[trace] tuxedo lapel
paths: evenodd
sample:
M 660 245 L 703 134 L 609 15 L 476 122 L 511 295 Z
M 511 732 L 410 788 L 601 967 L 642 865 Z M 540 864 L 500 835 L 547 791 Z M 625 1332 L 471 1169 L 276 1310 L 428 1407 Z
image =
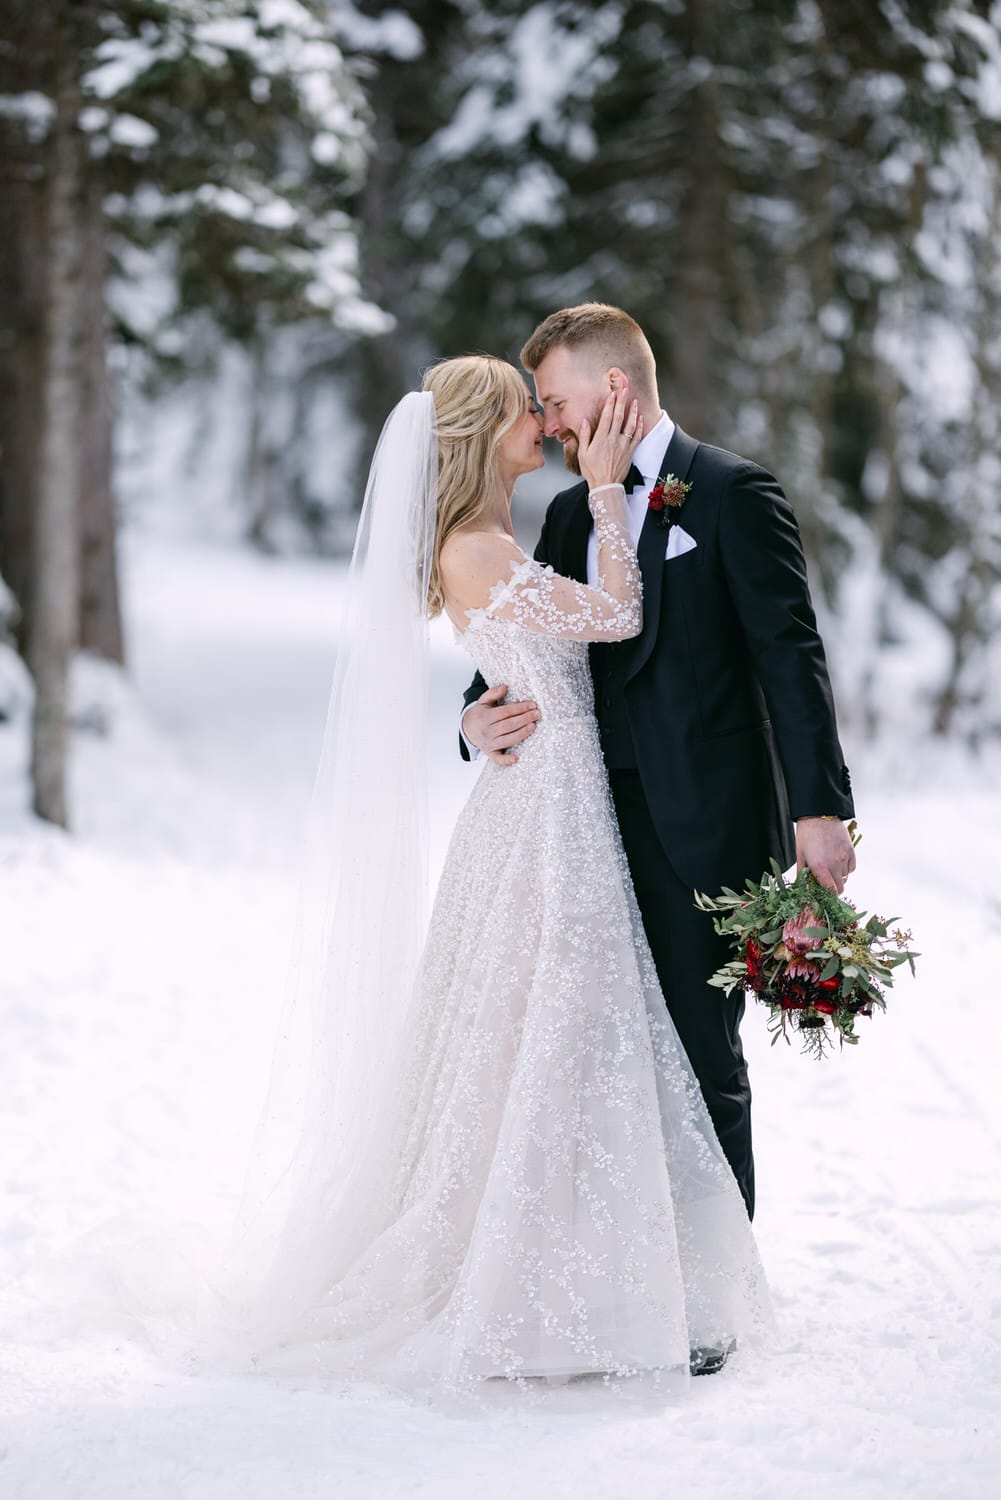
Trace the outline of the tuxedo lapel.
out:
M 637 557 L 643 581 L 643 630 L 634 642 L 632 655 L 627 668 L 627 680 L 633 677 L 647 661 L 656 639 L 660 613 L 661 594 L 665 569 L 665 555 L 668 532 L 659 523 L 659 513 L 647 510 L 637 547 Z M 660 478 L 672 473 L 682 481 L 686 480 L 699 444 L 677 425 L 657 472 Z

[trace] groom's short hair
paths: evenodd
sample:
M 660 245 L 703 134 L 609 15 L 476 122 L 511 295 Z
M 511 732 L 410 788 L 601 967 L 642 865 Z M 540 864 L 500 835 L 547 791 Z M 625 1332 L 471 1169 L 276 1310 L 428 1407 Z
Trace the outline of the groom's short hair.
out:
M 586 351 L 607 368 L 618 366 L 627 375 L 632 387 L 650 396 L 656 396 L 657 385 L 655 360 L 648 341 L 638 323 L 625 311 L 615 306 L 593 302 L 554 311 L 539 324 L 521 350 L 520 358 L 525 369 L 533 373 L 547 356 L 558 347 Z

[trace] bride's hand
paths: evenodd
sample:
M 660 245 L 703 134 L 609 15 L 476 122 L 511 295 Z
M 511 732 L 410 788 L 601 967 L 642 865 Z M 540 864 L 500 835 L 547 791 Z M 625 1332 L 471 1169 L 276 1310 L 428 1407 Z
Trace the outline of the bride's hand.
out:
M 582 476 L 587 482 L 590 491 L 605 485 L 624 481 L 635 449 L 642 438 L 643 420 L 638 413 L 638 401 L 629 399 L 626 390 L 609 394 L 593 436 L 586 420 L 581 423 L 578 435 L 578 459 Z

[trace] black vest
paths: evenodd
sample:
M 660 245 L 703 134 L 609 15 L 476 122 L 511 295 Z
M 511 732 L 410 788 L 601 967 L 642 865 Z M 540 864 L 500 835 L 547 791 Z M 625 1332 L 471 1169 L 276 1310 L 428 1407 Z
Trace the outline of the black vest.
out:
M 625 699 L 626 671 L 630 655 L 627 648 L 633 644 L 631 641 L 594 643 L 590 647 L 590 662 L 595 698 L 595 709 L 604 759 L 608 769 L 637 769 L 637 763 Z

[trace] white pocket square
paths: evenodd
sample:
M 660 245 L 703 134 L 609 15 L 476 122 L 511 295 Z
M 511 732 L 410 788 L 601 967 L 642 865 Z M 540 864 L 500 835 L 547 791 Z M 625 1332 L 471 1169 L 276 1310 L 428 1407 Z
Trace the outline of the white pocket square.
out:
M 665 555 L 665 561 L 682 555 L 696 548 L 698 544 L 694 538 L 690 535 L 678 524 L 674 524 L 670 529 Z

